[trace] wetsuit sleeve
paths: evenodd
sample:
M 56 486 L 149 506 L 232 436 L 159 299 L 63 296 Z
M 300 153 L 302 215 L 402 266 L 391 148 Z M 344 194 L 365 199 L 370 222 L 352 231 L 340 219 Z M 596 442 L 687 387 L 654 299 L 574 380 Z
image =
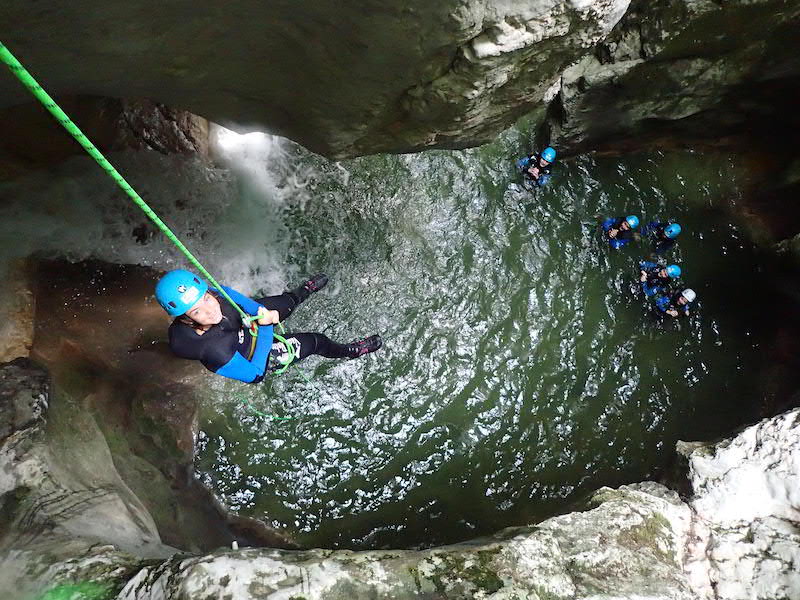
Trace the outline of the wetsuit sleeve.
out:
M 640 264 L 640 269 L 645 271 L 648 272 L 652 269 L 657 267 L 658 265 L 657 263 L 649 261 L 641 261 Z
M 537 186 L 542 187 L 547 184 L 551 177 L 552 176 L 548 173 L 543 173 L 537 180 Z
M 263 371 L 259 371 L 257 365 L 247 359 L 236 351 L 230 360 L 215 371 L 218 374 L 226 377 L 236 379 L 248 383 L 254 383 L 256 379 L 263 375 Z
M 255 315 L 258 313 L 258 309 L 263 306 L 235 290 L 226 286 L 221 286 L 224 291 L 247 313 L 250 315 Z

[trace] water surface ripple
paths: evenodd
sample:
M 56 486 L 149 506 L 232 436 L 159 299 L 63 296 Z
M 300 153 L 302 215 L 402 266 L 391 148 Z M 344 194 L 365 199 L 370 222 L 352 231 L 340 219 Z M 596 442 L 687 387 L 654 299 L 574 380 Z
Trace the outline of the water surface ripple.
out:
M 235 510 L 286 528 L 306 546 L 369 548 L 428 545 L 457 541 L 540 518 L 597 487 L 645 479 L 666 464 L 677 439 L 705 439 L 725 431 L 750 411 L 761 336 L 758 319 L 740 319 L 749 291 L 761 284 L 758 253 L 723 207 L 737 200 L 734 162 L 726 157 L 704 157 L 694 153 L 640 155 L 621 159 L 582 157 L 557 165 L 552 186 L 535 196 L 513 184 L 512 161 L 521 151 L 511 132 L 495 144 L 468 151 L 369 157 L 334 165 L 293 147 L 287 153 L 286 179 L 303 199 L 283 205 L 285 264 L 292 277 L 322 269 L 331 275 L 331 286 L 302 306 L 289 322 L 290 330 L 321 330 L 339 341 L 381 331 L 386 348 L 363 360 L 338 362 L 310 359 L 303 367 L 312 380 L 307 384 L 297 371 L 247 391 L 261 410 L 295 419 L 277 423 L 251 414 L 234 400 L 235 384 L 219 384 L 218 401 L 204 408 L 197 465 L 205 481 Z M 648 250 L 643 246 L 611 254 L 598 239 L 596 214 L 678 218 L 685 231 L 673 256 L 700 298 L 698 317 L 665 324 L 648 312 L 636 285 L 636 263 Z M 242 195 L 258 193 L 243 184 Z

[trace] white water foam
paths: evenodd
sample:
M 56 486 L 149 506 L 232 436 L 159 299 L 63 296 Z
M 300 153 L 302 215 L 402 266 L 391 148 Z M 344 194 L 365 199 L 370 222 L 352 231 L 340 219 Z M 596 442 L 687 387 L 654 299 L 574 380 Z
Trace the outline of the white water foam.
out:
M 193 253 L 222 282 L 249 292 L 278 292 L 290 278 L 284 266 L 288 236 L 280 211 L 292 202 L 303 206 L 308 200 L 307 178 L 297 173 L 300 164 L 290 152 L 291 143 L 282 138 L 259 133 L 239 135 L 220 127 L 212 126 L 212 161 L 177 155 L 167 156 L 151 151 L 115 153 L 108 158 Z M 191 268 L 187 260 L 95 163 L 81 155 L 51 169 L 34 172 L 10 182 L 0 184 L 0 269 L 5 269 L 10 260 L 31 255 L 72 260 L 97 259 L 113 262 L 151 266 L 160 269 Z

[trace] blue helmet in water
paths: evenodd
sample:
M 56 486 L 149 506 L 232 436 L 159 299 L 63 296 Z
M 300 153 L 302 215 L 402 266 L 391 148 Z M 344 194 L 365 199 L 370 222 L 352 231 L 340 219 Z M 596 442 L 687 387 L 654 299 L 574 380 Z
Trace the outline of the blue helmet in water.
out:
M 638 227 L 640 222 L 638 217 L 634 215 L 630 215 L 626 217 L 625 218 L 626 223 L 627 222 L 630 227 L 634 229 Z
M 672 239 L 676 237 L 680 234 L 682 229 L 680 225 L 676 223 L 674 223 L 666 226 L 664 230 L 665 237 Z
M 676 278 L 680 277 L 681 273 L 681 268 L 677 265 L 673 265 L 666 266 L 666 272 L 668 276 L 672 278 Z
M 165 274 L 156 284 L 155 295 L 159 303 L 170 316 L 179 316 L 191 309 L 202 297 L 208 289 L 208 284 L 197 276 L 187 270 L 174 270 Z
M 541 153 L 541 158 L 547 161 L 552 163 L 555 159 L 556 155 L 556 151 L 551 147 L 546 147 Z

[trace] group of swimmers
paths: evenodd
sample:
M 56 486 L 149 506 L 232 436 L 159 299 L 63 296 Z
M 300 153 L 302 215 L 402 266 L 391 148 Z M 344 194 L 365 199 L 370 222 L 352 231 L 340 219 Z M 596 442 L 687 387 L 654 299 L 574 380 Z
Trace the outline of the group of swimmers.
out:
M 676 264 L 667 265 L 657 260 L 643 260 L 639 262 L 640 273 L 639 280 L 646 298 L 652 299 L 657 310 L 671 317 L 689 316 L 692 303 L 697 299 L 694 290 L 678 285 L 678 281 L 682 273 L 681 267 Z M 639 226 L 639 218 L 633 214 L 623 217 L 605 219 L 602 223 L 602 229 L 610 247 L 617 250 L 642 237 L 635 231 Z M 652 221 L 642 228 L 642 235 L 651 237 L 653 257 L 659 257 L 673 248 L 677 242 L 676 238 L 683 231 L 679 224 L 666 222 Z
M 677 264 L 664 265 L 657 259 L 639 262 L 640 272 L 639 280 L 646 297 L 653 300 L 655 308 L 662 313 L 675 318 L 689 315 L 692 303 L 696 300 L 696 294 L 693 289 L 677 285 L 682 272 Z M 619 249 L 647 235 L 651 238 L 654 256 L 660 257 L 673 248 L 682 229 L 679 223 L 653 221 L 643 227 L 641 235 L 636 231 L 640 223 L 639 218 L 633 214 L 624 217 L 606 218 L 601 224 L 605 238 L 612 249 Z M 534 153 L 518 160 L 516 164 L 522 175 L 524 183 L 538 188 L 544 186 L 550 180 L 552 164 L 557 152 L 550 146 L 538 153 Z

